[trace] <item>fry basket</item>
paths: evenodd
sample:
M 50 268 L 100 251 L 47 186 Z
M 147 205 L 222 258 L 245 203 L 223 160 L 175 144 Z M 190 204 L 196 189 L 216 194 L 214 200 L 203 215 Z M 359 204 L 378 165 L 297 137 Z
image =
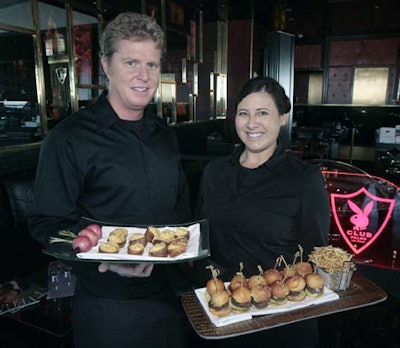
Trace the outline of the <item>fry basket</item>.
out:
M 343 266 L 341 271 L 327 272 L 323 267 L 316 266 L 317 272 L 324 280 L 324 285 L 331 290 L 335 291 L 346 290 L 350 287 L 351 283 L 352 275 L 356 269 L 355 264 L 351 261 L 344 261 Z

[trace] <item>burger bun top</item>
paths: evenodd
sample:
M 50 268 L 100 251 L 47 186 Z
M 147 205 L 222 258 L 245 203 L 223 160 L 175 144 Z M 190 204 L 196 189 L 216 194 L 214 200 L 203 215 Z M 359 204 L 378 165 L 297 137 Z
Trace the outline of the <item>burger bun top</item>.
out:
M 290 291 L 295 291 L 293 292 L 299 291 L 303 291 L 306 286 L 306 282 L 304 278 L 298 275 L 294 275 L 294 276 L 288 278 L 285 282 Z
M 311 288 L 316 288 L 314 289 L 320 288 L 324 286 L 324 279 L 319 274 L 313 273 L 311 273 L 307 275 L 305 279 L 306 281 L 307 286 Z
M 287 296 L 289 293 L 289 289 L 285 282 L 277 281 L 272 284 L 271 285 L 271 292 L 272 296 L 279 298 L 283 298 Z
M 229 293 L 225 290 L 220 291 L 216 292 L 211 296 L 211 298 L 210 302 L 211 302 L 216 306 L 221 306 L 229 302 L 230 298 L 230 297 Z
M 296 264 L 296 273 L 301 276 L 305 277 L 307 275 L 311 273 L 313 273 L 313 269 L 312 265 L 308 262 L 300 262 Z
M 219 292 L 226 289 L 223 281 L 221 279 L 217 278 L 216 281 L 213 277 L 212 279 L 209 279 L 206 285 L 207 292 L 211 295 L 215 293 L 215 292 Z
M 232 293 L 232 298 L 238 303 L 245 303 L 251 301 L 251 293 L 249 289 L 245 287 L 242 286 L 235 289 Z

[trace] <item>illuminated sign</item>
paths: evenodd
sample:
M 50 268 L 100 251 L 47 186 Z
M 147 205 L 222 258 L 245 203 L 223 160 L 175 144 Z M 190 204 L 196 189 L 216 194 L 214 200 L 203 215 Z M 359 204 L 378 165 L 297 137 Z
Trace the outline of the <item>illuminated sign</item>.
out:
M 330 195 L 332 212 L 337 226 L 343 238 L 352 251 L 356 254 L 360 253 L 370 246 L 379 236 L 385 228 L 392 214 L 395 204 L 395 200 L 376 196 L 371 193 L 364 187 L 354 193 L 342 194 L 331 193 Z M 375 210 L 384 211 L 383 221 L 377 225 L 372 225 L 371 220 L 376 216 L 371 214 Z M 360 202 L 366 202 L 361 207 L 351 199 L 355 198 Z
M 340 236 L 342 240 L 353 253 L 357 255 L 368 249 L 378 240 L 389 233 L 390 237 L 385 237 L 389 242 L 386 249 L 391 252 L 392 244 L 397 244 L 400 223 L 399 204 L 400 200 L 399 187 L 387 180 L 380 177 L 374 176 L 360 170 L 355 167 L 339 162 L 327 160 L 321 166 L 321 171 L 325 179 L 327 191 L 329 192 L 332 218 L 331 236 Z M 370 249 L 369 255 L 386 254 L 385 250 Z

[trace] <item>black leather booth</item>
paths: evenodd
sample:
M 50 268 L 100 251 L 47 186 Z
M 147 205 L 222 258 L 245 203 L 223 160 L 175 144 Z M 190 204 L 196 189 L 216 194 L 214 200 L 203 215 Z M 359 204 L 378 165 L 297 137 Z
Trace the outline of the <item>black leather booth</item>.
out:
M 29 234 L 27 223 L 27 218 L 31 207 L 33 192 L 35 172 L 32 170 L 19 173 L 0 176 L 0 230 L 1 234 L 0 259 L 0 283 L 25 276 L 45 266 L 51 258 L 42 252 L 42 247 Z

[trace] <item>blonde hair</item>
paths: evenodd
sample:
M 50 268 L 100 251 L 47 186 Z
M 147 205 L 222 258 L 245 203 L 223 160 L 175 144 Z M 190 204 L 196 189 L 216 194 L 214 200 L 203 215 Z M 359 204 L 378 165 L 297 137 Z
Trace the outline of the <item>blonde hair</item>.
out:
M 134 40 L 139 41 L 152 40 L 164 55 L 165 49 L 165 45 L 164 32 L 153 17 L 148 16 L 144 14 L 131 12 L 125 12 L 120 14 L 107 24 L 100 40 L 100 55 L 109 58 L 115 53 L 117 43 L 122 40 Z

